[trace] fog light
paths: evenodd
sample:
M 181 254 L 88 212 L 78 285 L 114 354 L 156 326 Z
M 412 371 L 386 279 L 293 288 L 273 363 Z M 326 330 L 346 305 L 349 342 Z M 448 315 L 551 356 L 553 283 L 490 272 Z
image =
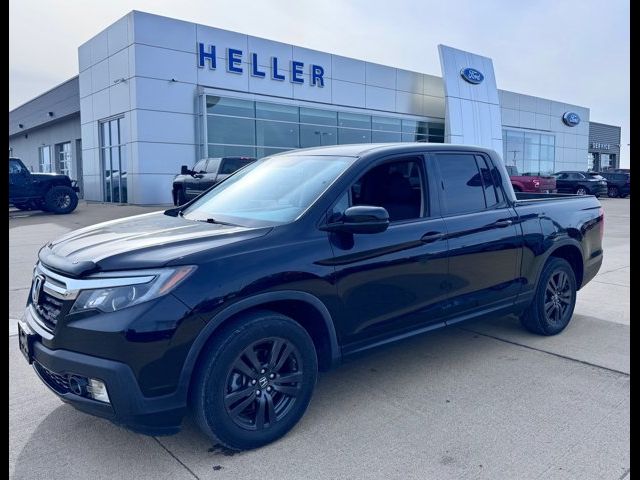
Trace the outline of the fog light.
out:
M 111 403 L 110 402 L 106 386 L 103 381 L 97 379 L 89 378 L 89 385 L 87 389 L 89 396 L 95 400 L 107 403 Z

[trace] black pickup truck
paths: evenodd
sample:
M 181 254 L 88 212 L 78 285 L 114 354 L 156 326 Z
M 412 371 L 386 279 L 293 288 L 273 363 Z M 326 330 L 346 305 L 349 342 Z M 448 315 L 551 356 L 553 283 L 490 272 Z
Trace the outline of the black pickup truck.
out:
M 252 157 L 224 157 L 220 158 L 213 158 L 203 159 L 197 162 L 191 170 L 186 164 L 181 167 L 181 173 L 173 179 L 172 195 L 174 206 L 180 206 L 191 200 L 218 183 L 225 179 L 239 169 L 257 160 Z
M 79 189 L 75 181 L 73 181 L 66 175 L 51 173 L 31 173 L 20 159 L 9 157 L 9 204 L 21 210 L 41 210 L 59 214 L 71 213 L 77 206 L 78 200 L 77 193 Z
M 347 145 L 291 151 L 261 159 L 234 174 L 186 206 L 113 221 L 77 230 L 49 243 L 40 250 L 24 320 L 19 323 L 20 348 L 43 382 L 64 401 L 84 411 L 149 434 L 176 433 L 188 408 L 205 434 L 232 449 L 256 448 L 283 436 L 301 418 L 312 396 L 318 371 L 337 366 L 342 360 L 378 346 L 474 318 L 518 314 L 525 328 L 539 335 L 556 335 L 568 325 L 573 313 L 577 291 L 595 276 L 602 262 L 603 210 L 593 195 L 514 193 L 504 166 L 496 152 L 475 147 L 423 143 Z

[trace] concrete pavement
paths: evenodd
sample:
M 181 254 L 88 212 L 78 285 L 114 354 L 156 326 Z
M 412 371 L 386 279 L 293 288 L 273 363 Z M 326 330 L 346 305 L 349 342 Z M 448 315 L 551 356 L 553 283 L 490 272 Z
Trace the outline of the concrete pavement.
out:
M 606 213 L 605 260 L 599 276 L 579 294 L 575 317 L 567 329 L 559 337 L 543 338 L 525 332 L 512 317 L 469 323 L 390 346 L 321 376 L 309 409 L 298 426 L 280 441 L 255 451 L 232 454 L 212 445 L 188 419 L 179 435 L 156 438 L 141 436 L 79 412 L 61 402 L 43 386 L 20 355 L 15 337 L 9 336 L 10 390 L 9 419 L 9 475 L 13 478 L 125 478 L 408 479 L 476 478 L 481 479 L 614 479 L 629 478 L 629 269 L 629 200 L 603 198 Z M 10 219 L 10 287 L 28 285 L 37 247 L 66 230 L 113 216 L 154 210 L 140 207 L 90 206 L 73 218 L 47 216 Z M 18 315 L 27 294 L 15 288 L 9 315 Z

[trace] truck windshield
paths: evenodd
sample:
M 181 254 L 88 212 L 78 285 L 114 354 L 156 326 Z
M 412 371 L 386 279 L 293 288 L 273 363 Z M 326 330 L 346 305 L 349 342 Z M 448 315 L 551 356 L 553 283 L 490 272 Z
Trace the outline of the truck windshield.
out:
M 182 212 L 183 217 L 190 220 L 230 223 L 245 226 L 265 226 L 282 224 L 296 220 L 353 162 L 355 157 L 287 155 L 275 155 L 256 162 L 239 171 L 199 198 Z

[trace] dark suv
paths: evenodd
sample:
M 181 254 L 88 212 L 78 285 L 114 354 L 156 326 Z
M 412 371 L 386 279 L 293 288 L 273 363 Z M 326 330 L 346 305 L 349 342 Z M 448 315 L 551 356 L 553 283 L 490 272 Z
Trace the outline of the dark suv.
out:
M 556 180 L 557 191 L 560 193 L 572 193 L 582 195 L 593 195 L 598 197 L 607 193 L 607 181 L 597 173 L 593 172 L 577 171 L 561 171 L 553 174 Z
M 181 168 L 181 173 L 174 178 L 173 183 L 172 196 L 174 205 L 179 206 L 191 200 L 213 186 L 220 182 L 239 169 L 257 160 L 251 157 L 223 157 L 221 158 L 210 158 L 201 160 L 196 163 L 191 170 L 185 164 Z
M 79 189 L 76 182 L 71 180 L 67 175 L 52 173 L 31 173 L 20 159 L 9 157 L 9 204 L 21 210 L 41 210 L 59 214 L 71 213 L 77 206 L 78 200 L 77 193 Z
M 606 179 L 608 186 L 608 196 L 612 198 L 621 197 L 619 198 L 624 198 L 630 194 L 630 173 L 618 172 L 598 172 L 599 175 Z

